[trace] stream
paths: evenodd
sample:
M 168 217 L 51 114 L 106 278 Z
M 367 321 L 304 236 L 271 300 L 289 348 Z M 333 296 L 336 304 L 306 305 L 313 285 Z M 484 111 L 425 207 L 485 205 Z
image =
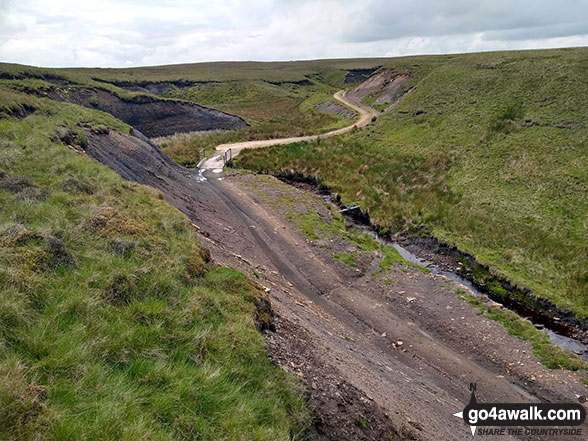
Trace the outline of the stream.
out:
M 428 269 L 434 274 L 442 275 L 466 288 L 479 298 L 484 295 L 471 281 L 466 279 L 452 271 L 444 270 L 432 262 L 419 257 L 406 249 L 396 242 L 387 240 L 381 237 L 368 226 L 364 226 L 353 223 L 353 228 L 364 233 L 368 234 L 383 245 L 394 247 L 403 258 L 407 261 L 419 265 Z M 539 327 L 528 318 L 520 317 L 534 325 L 543 332 L 547 334 L 553 344 L 576 354 L 585 361 L 588 361 L 588 347 L 581 342 L 575 339 L 561 335 L 545 327 Z
M 447 270 L 440 267 L 433 262 L 418 256 L 405 248 L 397 242 L 391 241 L 381 237 L 378 233 L 373 230 L 371 226 L 358 223 L 350 212 L 341 213 L 351 222 L 351 227 L 356 230 L 367 234 L 374 238 L 380 244 L 394 247 L 398 252 L 406 261 L 419 265 L 428 269 L 434 274 L 442 275 L 451 280 L 461 285 L 478 298 L 486 294 L 478 289 L 473 282 L 452 271 Z M 527 321 L 543 332 L 548 335 L 552 343 L 560 348 L 568 350 L 576 354 L 585 361 L 588 361 L 588 346 L 578 340 L 560 334 L 542 325 L 534 323 L 530 318 L 521 316 L 522 319 Z M 338 205 L 329 196 L 322 194 L 323 198 L 327 203 Z

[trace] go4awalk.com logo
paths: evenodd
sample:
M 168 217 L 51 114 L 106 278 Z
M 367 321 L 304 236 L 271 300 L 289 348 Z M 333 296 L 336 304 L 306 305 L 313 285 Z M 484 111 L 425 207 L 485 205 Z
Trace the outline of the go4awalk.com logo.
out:
M 463 418 L 466 424 L 470 426 L 472 437 L 478 433 L 482 435 L 502 435 L 519 436 L 524 435 L 547 436 L 553 439 L 564 436 L 582 436 L 582 429 L 577 427 L 583 424 L 586 418 L 586 410 L 582 404 L 576 403 L 478 403 L 475 395 L 476 383 L 470 383 L 471 399 L 462 412 L 452 414 L 456 417 Z

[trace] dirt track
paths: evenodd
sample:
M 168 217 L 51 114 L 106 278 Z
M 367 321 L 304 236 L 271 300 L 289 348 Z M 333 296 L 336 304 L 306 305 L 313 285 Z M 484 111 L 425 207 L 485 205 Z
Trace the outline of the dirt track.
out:
M 281 145 L 330 137 L 346 133 L 356 128 L 360 128 L 369 124 L 373 117 L 378 117 L 378 112 L 371 108 L 349 101 L 345 96 L 344 91 L 339 91 L 333 95 L 334 98 L 359 113 L 359 119 L 349 126 L 322 134 L 305 136 L 252 141 L 228 144 L 222 144 L 216 147 L 216 153 L 210 158 L 205 159 L 199 166 L 202 170 L 222 169 L 224 166 L 222 155 L 231 148 L 233 156 L 239 155 L 240 150 L 267 147 L 275 145 Z
M 549 371 L 532 356 L 530 345 L 507 334 L 500 324 L 480 317 L 475 309 L 457 298 L 455 287 L 445 279 L 425 274 L 417 269 L 404 270 L 398 267 L 383 275 L 376 275 L 378 254 L 365 256 L 359 268 L 350 268 L 332 259 L 333 251 L 350 250 L 354 245 L 337 238 L 326 248 L 318 241 L 310 242 L 274 208 L 261 200 L 271 197 L 278 206 L 287 194 L 298 190 L 252 176 L 239 174 L 221 180 L 211 179 L 205 184 L 222 202 L 217 205 L 216 216 L 203 220 L 202 226 L 210 233 L 210 245 L 217 260 L 230 265 L 238 264 L 243 271 L 261 278 L 261 282 L 272 289 L 272 304 L 279 318 L 277 334 L 269 336 L 271 353 L 286 368 L 303 375 L 311 389 L 330 376 L 322 374 L 322 370 L 337 372 L 330 377 L 335 384 L 351 384 L 377 412 L 382 411 L 390 417 L 390 426 L 396 434 L 394 439 L 437 440 L 471 440 L 471 434 L 453 414 L 462 410 L 469 397 L 468 384 L 477 382 L 480 401 L 500 402 L 575 401 L 585 390 L 576 374 L 563 371 Z M 319 361 L 320 368 L 314 368 L 315 360 L 301 360 L 296 352 L 302 337 L 304 345 Z M 317 202 L 309 202 L 327 218 L 328 212 Z M 489 439 L 547 439 L 528 437 L 514 438 L 503 436 Z M 364 432 L 365 439 L 382 439 Z M 334 387 L 325 383 L 321 388 Z
M 309 396 L 319 418 L 312 440 L 470 440 L 469 428 L 451 414 L 461 411 L 469 399 L 468 383 L 478 383 L 478 400 L 485 402 L 573 402 L 587 391 L 574 372 L 547 370 L 532 356 L 530 344 L 508 335 L 500 324 L 479 316 L 476 310 L 457 297 L 454 286 L 445 279 L 426 274 L 417 269 L 394 266 L 389 271 L 377 272 L 382 256 L 377 252 L 361 253 L 356 268 L 334 260 L 333 253 L 356 253 L 355 245 L 342 238 L 321 237 L 310 242 L 286 217 L 283 200 L 301 198 L 306 201 L 298 210 L 314 210 L 327 221 L 330 211 L 314 196 L 280 183 L 272 178 L 236 173 L 223 176 L 207 171 L 207 181 L 198 182 L 193 173 L 175 164 L 144 137 L 112 134 L 106 135 L 91 134 L 87 153 L 118 171 L 125 178 L 153 186 L 161 191 L 168 202 L 186 213 L 203 233 L 202 237 L 218 263 L 240 269 L 270 289 L 277 332 L 266 332 L 270 356 L 286 369 L 302 377 L 308 387 Z M 544 437 L 488 437 L 484 439 L 551 439 Z

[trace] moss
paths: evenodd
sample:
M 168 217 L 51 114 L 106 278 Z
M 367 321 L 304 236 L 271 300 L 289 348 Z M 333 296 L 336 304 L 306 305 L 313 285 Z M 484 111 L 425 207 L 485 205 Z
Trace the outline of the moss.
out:
M 109 206 L 103 206 L 97 208 L 88 216 L 83 220 L 84 228 L 97 234 L 107 236 L 114 234 L 140 235 L 148 232 L 146 225 L 139 221 L 131 219 L 127 217 L 114 208 Z
M 133 277 L 123 273 L 119 273 L 114 275 L 103 292 L 102 297 L 109 303 L 116 306 L 122 306 L 130 304 L 132 301 L 137 299 L 139 293 L 136 291 L 135 281 Z
M 204 275 L 208 268 L 205 262 L 199 254 L 200 253 L 192 253 L 186 260 L 185 266 L 187 275 L 191 279 L 198 278 Z
M 500 297 L 504 297 L 508 296 L 508 291 L 504 289 L 498 280 L 494 279 L 492 279 L 487 285 L 488 289 L 494 294 Z

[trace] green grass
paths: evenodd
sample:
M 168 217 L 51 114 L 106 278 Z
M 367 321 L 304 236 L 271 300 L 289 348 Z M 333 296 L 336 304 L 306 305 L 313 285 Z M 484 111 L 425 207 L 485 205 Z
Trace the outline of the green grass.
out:
M 431 272 L 426 268 L 406 261 L 393 246 L 382 244 L 368 234 L 351 228 L 347 228 L 342 215 L 333 204 L 328 204 L 318 196 L 305 192 L 298 192 L 290 186 L 271 177 L 263 176 L 255 176 L 236 171 L 249 179 L 243 181 L 262 201 L 282 215 L 303 233 L 308 240 L 315 241 L 337 238 L 347 241 L 355 245 L 359 252 L 372 253 L 377 252 L 382 253 L 378 273 L 389 270 L 395 265 L 400 265 L 404 270 L 408 267 L 415 267 L 426 273 Z M 344 263 L 352 267 L 357 266 L 357 254 L 353 253 L 341 252 L 343 253 L 332 253 L 333 259 Z
M 357 265 L 354 255 L 349 253 L 333 253 L 333 255 L 332 256 L 334 260 L 342 262 L 351 267 L 356 267 Z
M 302 136 L 325 132 L 346 126 L 352 123 L 336 115 L 329 115 L 317 111 L 314 106 L 322 102 L 330 100 L 337 89 L 321 83 L 309 85 L 282 84 L 276 85 L 261 81 L 233 81 L 221 83 L 204 83 L 189 88 L 177 89 L 167 96 L 188 100 L 243 117 L 250 126 L 239 130 L 189 134 L 158 139 L 157 143 L 172 159 L 181 164 L 189 164 L 200 149 L 205 148 L 210 150 L 220 144 L 254 140 L 278 138 L 292 136 Z
M 588 363 L 569 351 L 564 350 L 552 344 L 548 335 L 536 329 L 532 323 L 523 320 L 515 313 L 509 310 L 489 305 L 481 299 L 468 294 L 461 293 L 459 297 L 478 309 L 480 313 L 489 318 L 502 324 L 509 334 L 530 342 L 533 348 L 533 354 L 542 364 L 551 369 L 583 370 L 588 372 Z
M 280 440 L 301 439 L 309 423 L 309 412 L 298 382 L 269 362 L 258 325 L 268 320 L 255 306 L 266 299 L 266 293 L 242 274 L 228 268 L 215 268 L 187 218 L 164 202 L 157 191 L 122 180 L 116 173 L 62 145 L 59 139 L 71 131 L 106 127 L 124 132 L 130 128 L 103 113 L 65 104 L 58 104 L 0 90 L 0 102 L 15 107 L 28 101 L 39 110 L 22 120 L 5 116 L 0 119 L 0 369 L 0 439 L 89 440 Z M 26 176 L 22 188 L 9 185 L 18 176 Z
M 402 58 L 383 63 L 398 72 L 411 74 L 410 86 L 415 88 L 392 112 L 381 115 L 370 128 L 337 138 L 244 152 L 236 160 L 236 166 L 262 172 L 275 173 L 294 170 L 316 178 L 342 196 L 345 204 L 359 203 L 375 223 L 394 231 L 425 231 L 472 254 L 496 274 L 584 318 L 588 316 L 588 200 L 588 116 L 584 110 L 588 95 L 588 48 Z

